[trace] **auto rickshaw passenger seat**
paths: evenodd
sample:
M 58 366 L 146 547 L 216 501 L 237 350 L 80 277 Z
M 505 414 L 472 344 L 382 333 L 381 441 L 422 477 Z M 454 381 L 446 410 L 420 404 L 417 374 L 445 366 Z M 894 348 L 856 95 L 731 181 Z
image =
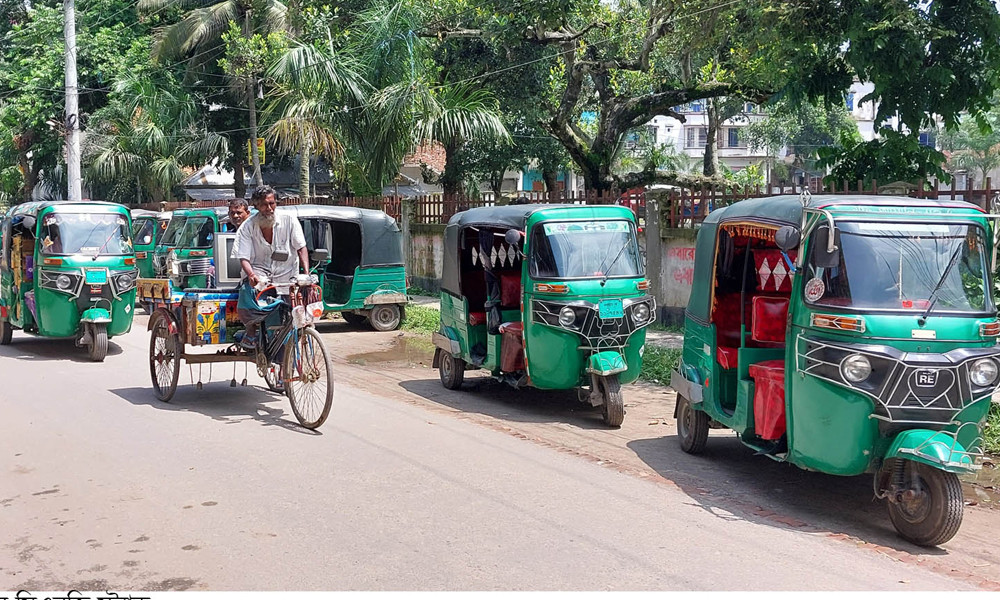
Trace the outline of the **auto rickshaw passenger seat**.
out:
M 502 336 L 501 345 L 500 368 L 502 371 L 510 373 L 524 370 L 525 366 L 524 359 L 523 324 L 520 322 L 506 322 L 500 325 L 500 332 Z
M 785 342 L 786 325 L 789 305 L 789 297 L 763 296 L 754 296 L 752 300 L 752 315 L 750 323 L 751 339 L 764 347 L 782 346 Z
M 521 276 L 520 272 L 509 271 L 500 273 L 501 301 L 501 308 L 506 309 L 519 309 L 521 302 Z

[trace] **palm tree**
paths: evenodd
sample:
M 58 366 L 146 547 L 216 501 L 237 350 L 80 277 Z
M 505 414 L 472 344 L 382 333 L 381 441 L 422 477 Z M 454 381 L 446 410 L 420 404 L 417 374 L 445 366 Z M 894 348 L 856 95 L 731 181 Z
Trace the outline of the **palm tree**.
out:
M 227 45 L 221 41 L 231 22 L 239 25 L 246 38 L 257 32 L 265 33 L 286 30 L 288 22 L 287 10 L 284 4 L 275 0 L 224 0 L 208 5 L 198 0 L 139 0 L 139 11 L 156 12 L 169 7 L 191 8 L 181 21 L 162 30 L 154 46 L 154 59 L 159 61 L 187 57 L 189 74 L 208 72 L 218 73 L 217 64 Z M 250 140 L 257 140 L 256 105 L 257 89 L 256 78 L 250 77 L 244 82 L 245 100 L 249 113 Z M 238 149 L 234 159 L 237 193 L 241 193 L 243 186 L 243 170 Z M 251 144 L 254 175 L 258 185 L 262 183 L 259 154 L 256 144 Z

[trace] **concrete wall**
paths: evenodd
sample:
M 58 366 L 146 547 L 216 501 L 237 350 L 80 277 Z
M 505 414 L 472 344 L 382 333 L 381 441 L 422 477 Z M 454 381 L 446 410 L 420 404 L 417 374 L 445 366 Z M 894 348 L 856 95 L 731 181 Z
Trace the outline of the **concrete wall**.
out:
M 694 253 L 697 230 L 691 229 L 661 228 L 660 199 L 666 199 L 666 193 L 651 191 L 646 193 L 647 207 L 646 230 L 647 276 L 651 282 L 651 289 L 657 301 L 659 321 L 664 324 L 682 325 L 684 321 L 684 314 L 691 291 L 694 274 Z
M 411 285 L 436 293 L 440 291 L 440 280 L 442 275 L 444 251 L 444 225 L 410 224 L 410 230 L 411 238 L 410 249 L 406 267 Z

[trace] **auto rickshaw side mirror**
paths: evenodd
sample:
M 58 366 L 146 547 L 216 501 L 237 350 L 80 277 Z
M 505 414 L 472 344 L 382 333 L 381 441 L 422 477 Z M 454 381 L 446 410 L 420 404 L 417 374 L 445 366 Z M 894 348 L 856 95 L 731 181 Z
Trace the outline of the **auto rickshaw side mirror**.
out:
M 520 249 L 521 241 L 522 237 L 521 232 L 515 229 L 509 229 L 505 234 L 504 238 L 506 243 L 507 243 Z
M 798 228 L 786 225 L 779 228 L 775 235 L 775 242 L 779 249 L 785 252 L 789 252 L 799 246 L 800 240 L 800 232 Z
M 838 267 L 840 264 L 840 251 L 838 243 L 832 253 L 829 249 L 829 229 L 826 227 L 821 227 L 816 230 L 812 237 L 811 246 L 811 250 L 813 262 L 817 267 L 828 268 Z M 835 243 L 838 241 L 835 234 Z
M 24 216 L 21 221 L 20 225 L 24 230 L 34 234 L 36 223 L 36 218 L 33 216 Z
M 310 253 L 310 261 L 313 263 L 319 263 L 324 262 L 328 260 L 330 255 L 329 250 L 322 248 L 317 248 Z

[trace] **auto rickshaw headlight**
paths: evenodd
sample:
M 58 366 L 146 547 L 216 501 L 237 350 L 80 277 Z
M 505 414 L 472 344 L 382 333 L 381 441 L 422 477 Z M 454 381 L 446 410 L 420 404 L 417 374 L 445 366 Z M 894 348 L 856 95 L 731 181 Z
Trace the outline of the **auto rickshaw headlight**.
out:
M 636 323 L 645 323 L 649 318 L 650 313 L 648 305 L 644 303 L 634 305 L 632 309 L 633 318 Z
M 977 386 L 984 387 L 996 383 L 998 376 L 998 368 L 996 363 L 990 359 L 984 358 L 974 362 L 969 372 L 970 381 Z
M 871 374 L 872 370 L 870 362 L 864 355 L 858 354 L 853 354 L 845 358 L 841 364 L 841 373 L 845 380 L 852 383 L 859 383 L 865 381 Z
M 72 286 L 72 280 L 69 276 L 65 274 L 60 274 L 56 279 L 56 284 L 57 288 L 61 290 L 66 291 L 70 290 Z
M 576 312 L 572 308 L 567 306 L 562 308 L 559 313 L 559 324 L 564 327 L 571 327 L 575 323 L 576 319 Z

